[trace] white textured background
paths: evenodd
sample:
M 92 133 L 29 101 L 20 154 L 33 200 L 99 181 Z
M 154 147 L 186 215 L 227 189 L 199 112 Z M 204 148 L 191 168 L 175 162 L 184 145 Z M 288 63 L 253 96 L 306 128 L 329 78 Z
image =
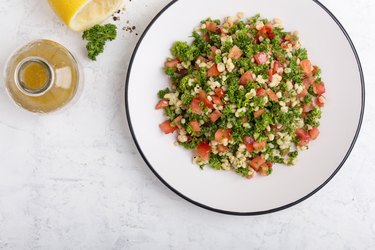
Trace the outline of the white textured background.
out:
M 315 195 L 297 206 L 272 214 L 255 217 L 236 217 L 214 213 L 195 206 L 178 197 L 157 180 L 142 160 L 133 143 L 126 122 L 124 103 L 124 80 L 131 53 L 140 35 L 153 16 L 170 1 L 166 0 L 125 0 L 126 12 L 117 23 L 121 29 L 129 19 L 129 26 L 136 25 L 136 31 L 131 34 L 120 30 L 118 39 L 108 45 L 104 55 L 99 57 L 97 62 L 89 62 L 86 58 L 84 46 L 79 34 L 70 31 L 60 23 L 49 8 L 46 0 L 0 0 L 0 68 L 3 69 L 6 60 L 15 48 L 33 39 L 46 38 L 62 43 L 73 52 L 84 67 L 85 87 L 82 96 L 73 107 L 61 113 L 45 116 L 36 116 L 23 111 L 14 106 L 6 95 L 4 87 L 0 86 L 0 249 L 375 249 L 375 155 L 373 143 L 375 139 L 374 129 L 375 125 L 374 76 L 375 34 L 373 26 L 375 22 L 375 0 L 321 0 L 340 20 L 350 35 L 358 51 L 364 69 L 367 91 L 366 112 L 361 134 L 351 155 L 342 169 L 331 182 Z

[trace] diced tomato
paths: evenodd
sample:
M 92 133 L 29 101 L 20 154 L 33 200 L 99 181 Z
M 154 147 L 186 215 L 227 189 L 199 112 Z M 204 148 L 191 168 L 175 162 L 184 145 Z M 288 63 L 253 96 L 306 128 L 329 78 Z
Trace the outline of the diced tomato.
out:
M 207 21 L 206 24 L 206 29 L 211 32 L 215 33 L 217 30 L 217 24 L 213 22 Z
M 268 30 L 268 32 L 272 30 L 273 28 L 273 24 L 270 22 L 269 22 L 265 24 L 265 26 Z
M 263 64 L 267 62 L 268 58 L 267 54 L 264 52 L 260 52 L 256 54 L 255 53 L 254 58 L 257 64 Z
M 168 62 L 168 59 L 165 63 L 165 67 L 168 68 L 176 68 L 178 63 L 181 62 L 177 59 L 174 59 L 170 60 Z
M 259 32 L 260 32 L 260 35 L 264 37 L 270 37 L 268 38 L 273 39 L 275 35 L 272 31 L 271 31 L 273 27 L 271 23 L 264 25 Z
M 277 95 L 274 93 L 275 92 L 270 89 L 267 89 L 266 92 L 269 98 L 273 101 L 277 101 L 278 99 Z
M 214 104 L 218 105 L 219 106 L 223 106 L 223 102 L 222 102 L 221 98 L 220 98 L 217 96 L 211 96 L 212 99 Z
M 263 164 L 260 168 L 259 170 L 259 174 L 262 176 L 268 176 L 269 174 L 269 168 L 270 168 L 267 164 Z
M 303 82 L 304 86 L 308 88 L 314 81 L 314 77 L 305 77 L 307 78 L 303 79 Z
M 307 89 L 305 85 L 304 88 L 301 93 L 300 93 L 295 97 L 300 98 L 302 98 L 306 96 L 308 92 L 308 87 Z
M 208 33 L 204 33 L 203 35 L 203 39 L 207 42 L 211 41 L 210 40 L 210 35 L 209 37 Z
M 261 156 L 256 156 L 258 157 L 253 158 L 249 163 L 252 168 L 256 171 L 259 171 L 260 167 L 267 161 Z
M 241 85 L 245 85 L 251 81 L 253 81 L 253 77 L 251 71 L 247 71 L 240 77 L 240 81 L 239 79 Z
M 274 61 L 273 66 L 273 74 L 277 74 L 281 75 L 284 73 L 280 72 L 279 74 L 278 70 L 283 68 L 283 65 L 278 61 Z
M 314 92 L 319 95 L 321 95 L 325 93 L 326 92 L 325 85 L 322 81 L 321 83 L 314 83 L 313 86 Z
M 208 77 L 215 76 L 219 76 L 221 74 L 218 70 L 217 68 L 217 64 L 215 64 L 208 70 L 207 75 Z
M 241 49 L 237 46 L 236 45 L 232 47 L 229 52 L 228 57 L 234 59 L 239 59 L 242 55 L 243 54 Z
M 226 129 L 218 129 L 215 134 L 215 141 L 220 142 L 221 142 L 225 139 L 230 140 L 230 134 L 228 130 Z
M 211 49 L 210 47 L 211 52 L 215 55 L 217 50 L 219 49 L 215 46 L 211 46 Z
M 319 72 L 319 67 L 314 65 L 313 68 L 312 73 L 315 74 Z
M 198 57 L 196 61 L 200 60 L 198 61 L 202 62 L 207 62 L 208 60 L 208 59 L 202 56 L 198 56 Z
M 246 144 L 246 148 L 248 152 L 252 153 L 254 151 L 254 147 L 253 144 Z
M 214 91 L 216 95 L 220 98 L 222 98 L 225 94 L 222 88 L 215 88 L 215 90 Z
M 303 112 L 306 113 L 310 112 L 313 108 L 313 107 L 312 103 L 306 104 L 305 102 L 303 105 Z
M 273 78 L 273 71 L 274 70 L 270 69 L 268 71 L 268 77 L 270 82 L 272 82 Z
M 303 129 L 302 128 L 298 128 L 300 129 L 297 129 L 295 133 L 296 133 L 296 135 L 299 140 L 299 141 L 298 145 L 300 146 L 304 146 L 308 144 L 311 138 L 310 137 L 309 133 Z
M 193 113 L 200 115 L 202 114 L 202 110 L 200 106 L 200 99 L 198 98 L 194 98 L 191 103 L 190 106 Z
M 211 122 L 215 122 L 221 117 L 222 113 L 220 111 L 216 110 L 214 111 L 208 116 Z
M 255 140 L 254 141 L 254 137 L 250 136 L 244 136 L 243 142 L 244 140 L 245 145 L 252 144 L 253 144 Z
M 177 128 L 177 126 L 174 127 L 172 126 L 170 121 L 168 120 L 165 121 L 159 125 L 159 128 L 166 134 L 173 133 Z
M 218 151 L 222 153 L 227 151 L 229 148 L 226 146 L 219 144 L 217 147 Z
M 312 140 L 318 139 L 316 138 L 319 136 L 320 132 L 318 128 L 316 127 L 314 127 L 308 131 L 309 134 Z
M 320 107 L 324 107 L 325 103 L 320 101 L 319 98 L 321 96 L 318 96 L 315 100 L 316 105 Z
M 207 95 L 202 89 L 199 93 L 199 98 L 204 104 L 207 108 L 211 109 L 215 108 L 214 107 L 211 101 L 209 99 L 208 101 Z
M 210 155 L 211 147 L 208 143 L 204 142 L 202 142 L 198 144 L 196 151 L 196 156 L 200 157 L 201 159 L 205 161 L 209 159 Z
M 194 121 L 190 121 L 190 123 L 189 123 L 192 128 L 194 132 L 198 132 L 201 131 L 200 125 L 198 121 L 192 120 Z
M 183 115 L 180 115 L 174 119 L 173 122 L 177 127 L 181 129 L 182 127 L 181 123 L 180 123 L 183 117 L 181 116 Z
M 161 100 L 156 104 L 155 109 L 159 110 L 157 109 L 162 109 L 168 107 L 168 101 L 166 100 Z
M 309 84 L 308 86 L 309 86 L 314 83 L 315 83 L 315 79 L 317 79 L 313 76 L 310 76 L 306 78 L 306 80 L 305 78 L 303 82 L 305 85 L 306 87 L 306 83 L 310 83 Z
M 261 116 L 265 111 L 264 109 L 260 109 L 254 112 L 254 117 L 257 118 Z
M 304 139 L 309 138 L 309 136 L 307 132 L 308 131 L 306 131 L 302 128 L 297 128 L 295 132 L 297 137 L 300 139 Z
M 266 162 L 266 163 L 268 167 L 272 167 L 273 165 L 273 163 L 271 162 Z
M 261 88 L 258 88 L 256 92 L 256 94 L 258 97 L 261 96 L 265 96 L 266 94 L 266 93 L 265 89 Z
M 287 41 L 290 41 L 292 39 L 292 35 L 290 34 L 286 34 L 285 38 L 283 38 Z
M 263 141 L 259 142 L 255 141 L 253 144 L 254 149 L 257 150 L 263 150 L 266 146 L 266 141 Z
M 262 36 L 266 36 L 268 32 L 272 31 L 271 30 L 271 27 L 266 25 L 265 25 L 258 31 L 260 32 Z
M 253 137 L 251 136 L 244 136 L 243 141 L 246 146 L 247 151 L 251 152 L 250 153 L 254 151 L 254 147 L 253 145 L 255 141 Z
M 308 91 L 305 87 L 302 92 L 295 97 L 300 98 L 302 98 L 306 96 L 308 92 Z
M 312 66 L 310 60 L 306 59 L 304 61 L 303 59 L 300 63 L 301 69 L 302 67 L 302 72 L 307 76 L 311 76 L 312 74 Z
M 226 23 L 222 24 L 219 28 L 220 33 L 225 34 L 229 33 L 230 24 L 229 23 Z

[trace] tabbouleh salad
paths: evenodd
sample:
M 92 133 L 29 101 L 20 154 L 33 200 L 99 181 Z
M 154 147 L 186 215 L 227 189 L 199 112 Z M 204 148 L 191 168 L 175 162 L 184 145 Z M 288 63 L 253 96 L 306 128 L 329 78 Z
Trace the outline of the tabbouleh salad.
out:
M 155 109 L 163 109 L 168 119 L 158 126 L 166 134 L 177 132 L 177 144 L 195 151 L 193 162 L 202 167 L 209 166 L 218 170 L 231 170 L 249 179 L 257 174 L 266 176 L 271 174 L 275 163 L 294 165 L 299 151 L 307 149 L 310 141 L 318 138 L 321 113 L 321 108 L 325 103 L 325 86 L 320 77 L 321 70 L 310 62 L 306 49 L 301 46 L 297 32 L 293 33 L 284 31 L 280 19 L 268 20 L 257 15 L 246 20 L 240 12 L 235 18 L 227 17 L 223 22 L 209 18 L 202 21 L 192 34 L 193 42 L 189 44 L 183 41 L 176 41 L 171 48 L 172 56 L 165 61 L 164 70 L 171 80 L 170 87 L 159 91 L 158 95 L 160 99 Z

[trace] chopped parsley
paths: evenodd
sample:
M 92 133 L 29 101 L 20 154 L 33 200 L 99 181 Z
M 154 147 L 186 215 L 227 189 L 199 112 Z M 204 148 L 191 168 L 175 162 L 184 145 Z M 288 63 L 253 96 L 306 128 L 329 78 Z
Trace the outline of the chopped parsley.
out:
M 111 41 L 115 39 L 117 35 L 117 27 L 113 24 L 108 24 L 104 25 L 96 25 L 91 28 L 90 29 L 83 32 L 82 38 L 88 42 L 86 46 L 87 51 L 89 59 L 93 60 L 95 61 L 98 55 L 102 53 L 103 53 L 105 45 L 107 41 Z

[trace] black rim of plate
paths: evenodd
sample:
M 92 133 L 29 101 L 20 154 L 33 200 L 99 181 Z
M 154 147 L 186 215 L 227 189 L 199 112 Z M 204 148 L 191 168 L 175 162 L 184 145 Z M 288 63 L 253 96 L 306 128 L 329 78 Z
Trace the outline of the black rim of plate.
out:
M 363 119 L 365 107 L 365 85 L 363 72 L 360 60 L 354 44 L 345 29 L 335 16 L 321 3 L 317 0 L 311 0 L 314 2 L 324 10 L 336 23 L 342 31 L 350 45 L 353 53 L 356 59 L 361 80 L 362 99 L 360 116 L 356 132 L 348 151 L 339 165 L 329 178 L 314 190 L 300 199 L 285 205 L 275 208 L 263 211 L 247 212 L 236 212 L 223 210 L 207 206 L 191 199 L 178 191 L 166 182 L 157 172 L 152 166 L 143 152 L 138 142 L 132 126 L 131 118 L 129 114 L 128 92 L 129 80 L 134 59 L 137 53 L 139 47 L 148 31 L 157 19 L 171 6 L 179 0 L 173 0 L 168 4 L 154 17 L 145 30 L 137 43 L 132 55 L 128 68 L 125 89 L 125 105 L 128 124 L 134 142 L 140 154 L 147 165 L 160 181 L 171 190 L 182 198 L 202 208 L 224 214 L 241 216 L 260 215 L 277 212 L 293 206 L 305 200 L 313 195 L 323 188 L 338 172 L 344 164 L 349 156 L 358 138 Z

